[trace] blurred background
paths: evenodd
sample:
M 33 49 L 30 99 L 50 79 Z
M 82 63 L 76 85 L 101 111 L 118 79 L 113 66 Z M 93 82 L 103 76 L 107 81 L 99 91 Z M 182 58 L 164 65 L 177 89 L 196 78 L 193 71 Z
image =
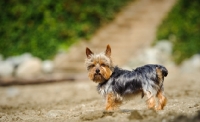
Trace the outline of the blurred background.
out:
M 199 9 L 200 5 L 200 1 L 196 0 L 95 0 L 61 0 L 57 1 L 47 0 L 38 1 L 32 0 L 0 0 L 0 86 L 0 94 L 1 98 L 0 103 L 0 120 L 5 121 L 26 120 L 31 121 L 35 119 L 47 121 L 51 118 L 64 118 L 64 120 L 78 120 L 77 119 L 87 120 L 87 115 L 79 116 L 80 111 L 95 110 L 101 106 L 100 97 L 95 90 L 95 84 L 92 84 L 87 77 L 87 73 L 84 61 L 86 57 L 84 48 L 89 47 L 92 51 L 97 53 L 105 51 L 107 44 L 110 44 L 112 51 L 112 57 L 114 64 L 126 69 L 132 69 L 147 64 L 161 64 L 167 67 L 169 71 L 169 75 L 166 84 L 166 89 L 172 91 L 166 93 L 169 97 L 173 99 L 160 118 L 158 116 L 153 117 L 159 121 L 164 119 L 161 117 L 165 114 L 170 119 L 171 115 L 185 114 L 190 115 L 200 110 L 199 97 L 200 92 L 197 87 L 200 83 L 198 79 L 200 72 L 200 14 Z M 56 81 L 65 81 L 57 84 L 50 84 L 32 85 L 30 84 L 49 83 L 58 82 Z M 143 109 L 139 104 L 135 109 Z M 189 101 L 179 102 L 180 98 L 183 101 L 187 99 Z M 16 111 L 20 114 L 13 115 Z M 135 105 L 130 103 L 129 107 Z M 177 105 L 178 108 L 172 107 Z M 174 85 L 174 81 L 177 81 Z
M 59 57 L 61 53 L 66 54 L 71 46 L 75 43 L 84 40 L 89 40 L 93 34 L 94 35 L 98 28 L 109 22 L 114 19 L 117 12 L 119 12 L 120 8 L 128 3 L 129 0 L 121 1 L 123 0 L 108 0 L 110 1 L 103 0 L 97 1 L 89 0 L 85 1 L 81 0 L 61 0 L 57 2 L 50 0 L 39 1 L 27 0 L 29 1 L 23 0 L 18 1 L 12 0 L 2 0 L 0 3 L 0 41 L 0 76 L 3 77 L 17 76 L 18 77 L 29 77 L 43 73 L 52 73 L 56 69 L 61 69 L 54 65 L 59 65 L 63 69 L 61 65 L 68 65 L 69 62 L 65 61 L 63 62 L 55 63 L 56 57 Z M 76 64 L 75 65 L 72 61 L 69 65 L 73 68 Z M 85 50 L 78 50 L 74 53 L 78 53 Z M 71 68 L 64 68 L 64 70 L 68 70 L 70 72 Z M 25 63 L 29 60 L 29 64 Z M 84 65 L 83 61 L 81 65 Z M 65 55 L 63 58 L 67 57 Z M 29 71 L 34 70 L 36 71 Z
M 172 60 L 176 65 L 180 65 L 185 60 L 200 52 L 200 26 L 200 15 L 198 9 L 200 3 L 199 1 L 179 0 L 168 15 L 163 15 L 164 19 L 161 18 L 155 22 L 156 29 L 149 30 L 146 23 L 133 23 L 136 25 L 130 25 L 135 21 L 140 21 L 144 12 L 129 10 L 126 15 L 122 15 L 117 18 L 116 16 L 123 7 L 133 1 L 130 0 L 108 0 L 110 1 L 102 0 L 94 2 L 91 0 L 84 1 L 78 0 L 61 0 L 57 2 L 46 0 L 40 2 L 31 0 L 27 1 L 3 0 L 0 3 L 0 42 L 0 77 L 29 77 L 45 73 L 51 73 L 56 71 L 67 71 L 68 73 L 76 71 L 84 70 L 84 57 L 84 49 L 87 46 L 94 47 L 95 51 L 104 51 L 104 47 L 109 43 L 118 56 L 113 56 L 117 65 L 125 65 L 130 58 L 133 57 L 135 52 L 140 52 L 139 48 L 147 48 L 144 46 L 154 45 L 158 42 L 164 40 L 172 46 L 168 50 L 171 56 Z M 86 42 L 90 43 L 80 46 L 84 48 L 77 48 L 74 52 L 69 50 L 71 49 L 73 44 Z M 142 39 L 137 35 L 148 36 L 141 28 L 141 24 L 143 24 L 150 35 L 148 39 Z M 156 17 L 159 18 L 159 14 L 155 12 L 151 12 L 156 15 L 149 17 L 145 17 L 150 21 L 155 21 Z M 116 23 L 118 27 L 112 27 L 107 23 Z M 155 0 L 150 3 L 155 5 L 159 2 Z M 97 31 L 101 29 L 106 31 L 98 33 Z M 137 44 L 141 42 L 146 42 L 146 44 Z M 159 12 L 166 8 L 160 8 Z M 132 48 L 132 50 L 126 50 L 126 48 Z M 121 29 L 115 32 L 114 29 Z M 156 62 L 148 62 L 151 63 L 158 63 Z M 116 17 L 115 21 L 112 20 Z M 96 43 L 91 46 L 92 43 Z

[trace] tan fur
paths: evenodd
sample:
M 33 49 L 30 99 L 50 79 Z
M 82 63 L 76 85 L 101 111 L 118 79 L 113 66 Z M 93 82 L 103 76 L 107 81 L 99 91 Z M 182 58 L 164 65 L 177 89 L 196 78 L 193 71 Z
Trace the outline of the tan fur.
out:
M 158 99 L 158 107 L 157 105 L 156 110 L 162 110 L 166 104 L 167 103 L 167 99 L 166 98 L 163 94 L 161 90 L 159 90 L 156 96 Z M 162 71 L 158 68 L 156 68 L 157 75 L 160 83 L 161 85 L 164 79 L 163 78 L 163 76 Z
M 110 45 L 107 45 L 106 52 L 105 50 L 105 55 L 109 57 L 111 56 L 111 49 Z
M 112 70 L 111 72 L 110 68 L 106 67 L 102 67 L 102 71 L 101 69 L 103 77 L 107 80 L 108 79 L 109 79 L 112 74 Z
M 165 96 L 164 97 L 161 91 L 159 91 L 157 95 L 159 102 L 158 106 L 157 106 L 156 110 L 162 110 L 166 104 L 167 102 L 167 100 Z
M 163 80 L 163 78 L 162 71 L 158 68 L 156 66 L 156 72 L 159 80 L 159 84 L 162 84 Z
M 89 58 L 93 53 L 89 48 L 86 48 L 86 56 Z
M 109 79 L 112 74 L 112 68 L 113 66 L 112 61 L 110 55 L 111 57 L 111 49 L 109 45 L 108 45 L 105 51 L 105 53 L 95 54 L 88 48 L 86 48 L 86 52 L 87 60 L 86 58 L 85 63 L 88 68 L 88 77 L 93 81 L 99 83 L 103 82 L 108 79 Z M 100 74 L 102 75 L 95 75 L 96 71 L 96 70 L 100 70 Z
M 108 95 L 107 93 L 106 100 L 106 110 L 109 111 L 117 110 L 122 103 L 122 101 L 116 98 L 118 97 L 114 95 L 116 94 L 110 93 Z
M 156 101 L 154 95 L 153 97 L 149 91 L 147 94 L 148 101 L 147 99 L 147 104 L 149 109 L 155 109 Z

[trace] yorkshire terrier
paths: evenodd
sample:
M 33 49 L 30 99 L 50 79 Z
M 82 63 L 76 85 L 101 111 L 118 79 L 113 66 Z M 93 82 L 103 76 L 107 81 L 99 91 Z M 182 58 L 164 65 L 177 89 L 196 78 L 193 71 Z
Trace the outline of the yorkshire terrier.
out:
M 147 104 L 149 109 L 162 110 L 166 104 L 167 100 L 165 96 L 164 95 L 164 85 L 163 87 L 164 77 L 168 76 L 168 71 L 164 66 L 155 64 L 155 65 L 151 64 L 142 66 L 135 69 L 131 71 L 122 69 L 117 66 L 114 66 L 111 57 L 111 48 L 108 44 L 106 50 L 104 53 L 95 54 L 88 48 L 86 48 L 86 55 L 87 57 L 85 61 L 87 68 L 88 73 L 88 77 L 93 81 L 97 83 L 98 83 L 97 89 L 100 94 L 104 96 L 106 101 L 106 105 L 105 110 L 110 111 L 118 109 L 124 97 L 132 94 L 134 95 L 138 93 L 142 93 L 142 98 L 145 94 L 147 97 Z M 156 106 L 156 98 L 158 99 L 157 104 Z

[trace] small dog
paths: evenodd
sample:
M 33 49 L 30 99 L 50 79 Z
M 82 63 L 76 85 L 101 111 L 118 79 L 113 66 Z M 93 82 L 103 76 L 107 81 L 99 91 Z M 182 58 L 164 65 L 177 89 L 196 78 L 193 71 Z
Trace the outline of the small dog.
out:
M 148 108 L 158 110 L 162 110 L 166 104 L 167 100 L 165 96 L 164 95 L 164 89 L 163 85 L 164 79 L 168 74 L 168 70 L 163 66 L 159 65 L 155 65 L 151 64 L 136 68 L 136 69 L 131 71 L 122 69 L 116 66 L 114 66 L 111 57 L 111 49 L 109 45 L 107 45 L 106 51 L 102 53 L 98 54 L 94 54 L 89 48 L 86 48 L 86 55 L 87 57 L 85 62 L 87 67 L 88 75 L 89 78 L 93 81 L 97 83 L 98 83 L 97 89 L 99 93 L 105 97 L 106 101 L 106 110 L 110 111 L 118 109 L 118 108 L 122 102 L 123 98 L 124 97 L 131 94 L 142 93 L 142 97 L 146 94 L 148 99 L 147 100 Z M 156 96 L 158 99 L 158 104 L 156 107 Z

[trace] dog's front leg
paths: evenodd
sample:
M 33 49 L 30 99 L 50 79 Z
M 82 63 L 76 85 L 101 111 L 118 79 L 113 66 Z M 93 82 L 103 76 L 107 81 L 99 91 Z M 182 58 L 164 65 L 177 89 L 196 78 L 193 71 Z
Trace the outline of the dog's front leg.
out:
M 106 96 L 106 110 L 109 111 L 117 110 L 121 104 L 123 102 L 121 100 L 117 99 L 116 95 L 113 93 L 108 93 Z

